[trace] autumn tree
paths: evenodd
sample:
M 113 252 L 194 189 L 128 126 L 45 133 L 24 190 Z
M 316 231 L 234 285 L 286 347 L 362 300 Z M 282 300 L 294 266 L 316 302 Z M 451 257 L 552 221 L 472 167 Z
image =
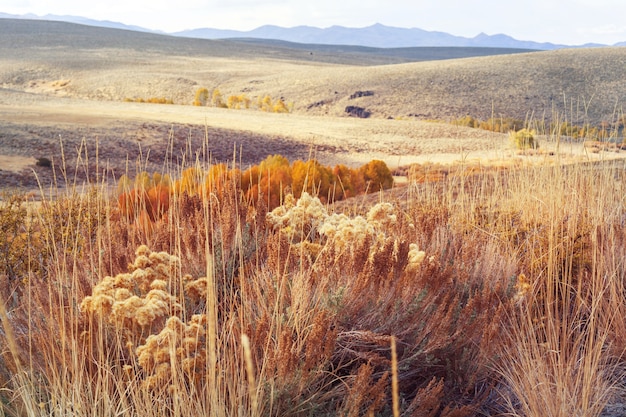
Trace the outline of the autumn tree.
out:
M 227 165 L 223 163 L 211 165 L 205 174 L 203 183 L 199 190 L 199 194 L 204 197 L 214 194 L 219 198 L 223 197 L 224 193 L 228 187 L 239 187 L 241 180 L 241 172 L 237 169 L 229 169 Z
M 279 99 L 274 103 L 272 107 L 272 111 L 276 113 L 288 113 L 289 111 L 288 107 L 282 99 Z
M 209 92 L 207 88 L 200 88 L 196 91 L 195 96 L 195 98 L 193 104 L 195 106 L 206 106 L 209 98 Z
M 118 206 L 122 215 L 126 216 L 129 219 L 139 218 L 141 217 L 155 221 L 161 218 L 169 208 L 171 180 L 170 176 L 166 174 L 156 173 L 150 174 L 144 171 L 142 171 L 131 181 L 127 175 L 120 177 L 117 187 L 118 191 Z
M 202 171 L 199 167 L 191 167 L 182 171 L 180 179 L 175 182 L 174 188 L 174 192 L 180 195 L 185 193 L 190 195 L 194 195 L 198 193 L 204 175 Z
M 271 97 L 267 95 L 262 98 L 259 98 L 258 105 L 259 109 L 263 111 L 272 112 L 273 110 L 273 105 Z
M 350 168 L 340 163 L 333 168 L 333 173 L 335 180 L 331 191 L 334 200 L 341 200 L 347 198 L 353 197 L 362 193 L 365 191 L 365 182 L 359 170 Z
M 250 106 L 250 99 L 244 94 L 240 94 L 242 95 L 232 95 L 228 97 L 227 102 L 227 107 L 230 109 L 239 109 L 243 108 L 248 109 Z
M 222 94 L 219 89 L 218 90 L 217 88 L 213 90 L 212 97 L 212 101 L 211 101 L 213 106 L 223 108 L 227 105 L 223 102 L 223 98 Z

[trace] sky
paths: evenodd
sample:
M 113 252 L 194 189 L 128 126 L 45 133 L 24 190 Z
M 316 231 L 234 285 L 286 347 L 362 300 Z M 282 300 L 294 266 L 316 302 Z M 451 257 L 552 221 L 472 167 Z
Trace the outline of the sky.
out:
M 170 33 L 183 30 L 207 27 L 221 29 L 249 30 L 268 24 L 289 27 L 304 25 L 326 28 L 335 25 L 358 28 L 378 23 L 390 26 L 446 32 L 458 36 L 473 37 L 482 32 L 489 35 L 506 34 L 517 39 L 571 45 L 590 43 L 610 44 L 626 41 L 626 1 L 621 0 L 355 0 L 110 0 L 99 2 L 80 0 L 1 0 L 0 12 L 12 14 L 35 14 L 41 16 L 47 14 L 80 16 L 98 20 L 109 20 Z

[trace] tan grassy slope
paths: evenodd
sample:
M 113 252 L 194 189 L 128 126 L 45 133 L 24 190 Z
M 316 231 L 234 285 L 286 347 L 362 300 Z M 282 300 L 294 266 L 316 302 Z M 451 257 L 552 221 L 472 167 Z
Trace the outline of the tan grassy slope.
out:
M 428 62 L 376 67 L 353 71 L 342 69 L 322 70 L 318 76 L 322 84 L 336 86 L 341 91 L 359 88 L 374 91 L 376 95 L 358 99 L 353 102 L 374 112 L 375 116 L 394 117 L 414 114 L 421 118 L 432 118 L 437 119 L 462 116 L 467 114 L 484 119 L 499 115 L 523 119 L 529 114 L 541 119 L 544 115 L 551 116 L 553 110 L 573 122 L 612 120 L 616 110 L 620 112 L 626 97 L 626 85 L 622 82 L 626 71 L 626 48 L 603 48 L 599 49 L 567 50 Z M 341 94 L 336 106 L 332 106 L 332 111 L 337 112 L 349 101 Z M 324 92 L 319 87 L 314 90 L 319 100 L 324 96 Z M 282 82 L 289 85 L 297 84 L 288 81 L 297 79 L 296 75 Z M 299 88 L 284 88 L 286 96 Z
M 5 41 L 0 47 L 0 86 L 12 89 L 61 94 L 92 99 L 119 100 L 129 97 L 165 96 L 179 103 L 190 104 L 198 87 L 219 88 L 225 96 L 244 93 L 252 97 L 268 94 L 294 104 L 294 111 L 316 114 L 344 115 L 345 106 L 354 105 L 369 109 L 374 117 L 414 117 L 430 119 L 445 119 L 469 114 L 483 119 L 494 115 L 521 118 L 550 116 L 555 111 L 572 122 L 613 120 L 626 98 L 626 86 L 622 81 L 626 72 L 626 48 L 577 49 L 435 61 L 406 63 L 409 58 L 383 56 L 363 48 L 349 48 L 343 52 L 289 47 L 283 44 L 266 44 L 188 39 L 49 22 L 3 20 L 0 30 Z M 373 96 L 349 99 L 353 92 L 372 90 Z

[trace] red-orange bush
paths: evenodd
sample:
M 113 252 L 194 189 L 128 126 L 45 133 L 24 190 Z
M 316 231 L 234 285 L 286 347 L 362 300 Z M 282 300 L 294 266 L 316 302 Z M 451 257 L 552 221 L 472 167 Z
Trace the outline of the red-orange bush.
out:
M 183 170 L 179 179 L 172 182 L 169 176 L 156 173 L 152 175 L 142 171 L 132 180 L 123 175 L 118 182 L 118 203 L 121 214 L 130 220 L 137 219 L 142 212 L 153 222 L 163 217 L 169 208 L 171 195 L 198 195 L 204 198 L 212 194 L 220 198 L 226 188 L 234 187 L 241 190 L 249 203 L 257 205 L 261 203 L 265 209 L 271 210 L 279 206 L 287 192 L 292 192 L 296 199 L 305 191 L 318 196 L 323 201 L 336 201 L 355 196 L 365 192 L 373 192 L 389 188 L 393 185 L 393 176 L 384 161 L 374 160 L 356 170 L 343 165 L 337 165 L 332 169 L 315 160 L 304 161 L 298 160 L 292 164 L 281 154 L 267 156 L 259 165 L 252 166 L 243 172 L 236 168 L 230 168 L 225 164 L 213 164 L 204 172 L 198 165 Z
M 264 202 L 270 210 L 280 205 L 283 196 L 287 187 L 291 188 L 292 184 L 292 169 L 290 163 L 284 156 L 278 155 L 270 155 L 257 166 L 253 166 L 242 174 L 242 187 L 250 202 Z
M 155 221 L 163 217 L 164 214 L 168 211 L 170 203 L 170 195 L 171 193 L 169 187 L 162 185 L 158 185 L 149 189 L 146 194 L 147 199 L 146 206 L 146 210 L 151 220 Z
M 150 174 L 146 172 L 141 172 L 132 180 L 125 175 L 119 178 L 117 187 L 118 191 L 118 205 L 121 214 L 130 220 L 137 219 L 143 213 L 152 221 L 159 219 L 169 210 L 171 180 L 169 176 L 158 173 Z

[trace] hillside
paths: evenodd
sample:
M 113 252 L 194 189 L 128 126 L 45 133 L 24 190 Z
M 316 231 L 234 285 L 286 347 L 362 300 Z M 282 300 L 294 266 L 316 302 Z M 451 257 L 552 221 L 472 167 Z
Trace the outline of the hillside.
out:
M 417 162 L 484 161 L 513 156 L 506 135 L 427 121 L 444 121 L 468 115 L 484 119 L 494 116 L 548 118 L 555 116 L 573 122 L 612 122 L 620 115 L 626 92 L 623 81 L 626 48 L 603 48 L 524 53 L 489 49 L 421 48 L 384 49 L 294 44 L 275 41 L 239 40 L 210 41 L 46 21 L 4 20 L 0 28 L 0 98 L 0 162 L 4 184 L 36 184 L 31 172 L 35 168 L 42 176 L 46 172 L 34 166 L 37 157 L 60 158 L 59 137 L 72 149 L 101 140 L 100 151 L 107 155 L 111 168 L 119 173 L 142 154 L 140 147 L 152 147 L 150 169 L 159 169 L 158 155 L 167 153 L 168 140 L 176 138 L 176 157 L 189 152 L 185 139 L 193 141 L 193 153 L 210 138 L 212 156 L 221 160 L 230 158 L 235 147 L 242 150 L 242 163 L 257 163 L 270 153 L 282 153 L 292 159 L 314 156 L 326 164 L 344 163 L 355 166 L 376 157 L 395 167 Z M 236 110 L 190 106 L 198 88 L 219 89 L 224 97 L 244 94 L 252 100 L 268 95 L 274 99 L 282 98 L 292 108 L 291 114 L 273 114 L 255 110 Z M 164 97 L 179 105 L 128 103 L 124 99 Z M 348 105 L 364 109 L 372 115 L 366 120 L 346 115 Z M 500 55 L 467 57 L 473 55 L 508 52 Z M 542 150 L 552 146 L 542 138 Z
M 57 54 L 83 52 L 106 49 L 113 49 L 140 54 L 148 52 L 165 56 L 175 56 L 253 59 L 265 56 L 280 60 L 343 64 L 348 65 L 375 65 L 449 58 L 525 52 L 531 50 L 518 48 L 448 47 L 437 48 L 427 47 L 379 48 L 358 46 L 305 44 L 265 39 L 210 40 L 187 38 L 129 30 L 91 26 L 57 21 L 6 19 L 0 19 L 0 35 L 4 41 L 0 48 L 6 52 L 5 58 L 52 58 Z
M 625 74 L 626 50 L 618 47 L 579 49 L 483 56 L 461 59 L 438 59 L 513 51 L 478 48 L 412 48 L 386 49 L 295 44 L 280 42 L 187 39 L 130 31 L 91 27 L 67 23 L 5 19 L 0 27 L 0 35 L 5 41 L 0 47 L 0 86 L 16 90 L 39 92 L 34 86 L 61 80 L 70 81 L 58 94 L 100 100 L 121 100 L 127 97 L 165 96 L 179 103 L 191 103 L 197 87 L 219 88 L 224 95 L 246 93 L 250 96 L 269 94 L 293 103 L 295 112 L 341 116 L 348 104 L 366 108 L 376 117 L 415 117 L 421 119 L 448 119 L 467 115 L 488 119 L 492 115 L 518 118 L 551 116 L 555 112 L 573 122 L 613 120 L 626 98 L 626 87 L 621 80 Z M 370 89 L 375 95 L 349 100 L 352 93 Z

